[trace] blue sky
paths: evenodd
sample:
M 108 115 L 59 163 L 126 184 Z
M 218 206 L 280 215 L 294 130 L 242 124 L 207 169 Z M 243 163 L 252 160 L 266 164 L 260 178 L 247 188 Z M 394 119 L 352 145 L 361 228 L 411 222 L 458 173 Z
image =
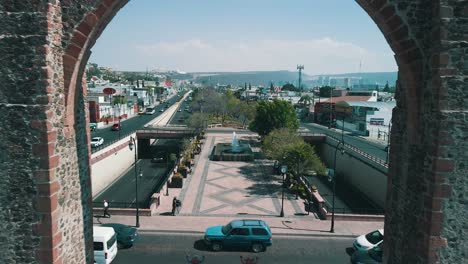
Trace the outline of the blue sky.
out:
M 92 49 L 92 54 L 89 61 L 120 70 L 170 69 L 190 72 L 199 71 L 221 71 L 296 70 L 296 64 L 304 64 L 305 72 L 312 75 L 326 73 L 365 72 L 396 71 L 397 67 L 391 50 L 379 29 L 365 11 L 352 0 L 188 0 L 131 0 L 112 20 Z

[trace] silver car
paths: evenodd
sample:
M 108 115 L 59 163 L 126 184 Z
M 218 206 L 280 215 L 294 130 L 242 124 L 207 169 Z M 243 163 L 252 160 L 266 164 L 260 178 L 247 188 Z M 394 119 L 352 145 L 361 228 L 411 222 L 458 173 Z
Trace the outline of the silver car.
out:
M 101 137 L 93 137 L 91 140 L 91 147 L 98 147 L 102 145 L 103 145 L 104 139 Z

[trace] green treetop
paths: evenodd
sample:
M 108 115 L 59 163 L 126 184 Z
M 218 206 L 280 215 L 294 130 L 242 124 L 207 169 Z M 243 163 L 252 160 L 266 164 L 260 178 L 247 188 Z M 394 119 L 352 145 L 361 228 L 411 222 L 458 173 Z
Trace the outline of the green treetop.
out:
M 263 101 L 259 103 L 256 109 L 256 115 L 250 126 L 249 125 L 250 130 L 257 132 L 262 137 L 267 135 L 275 129 L 283 128 L 287 128 L 297 130 L 299 126 L 295 111 L 293 107 L 290 103 L 280 100 L 276 99 L 272 102 Z

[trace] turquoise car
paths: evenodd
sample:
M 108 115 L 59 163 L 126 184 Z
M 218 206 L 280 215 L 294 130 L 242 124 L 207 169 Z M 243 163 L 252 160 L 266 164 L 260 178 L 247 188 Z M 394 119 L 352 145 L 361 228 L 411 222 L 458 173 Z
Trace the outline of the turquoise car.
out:
M 226 225 L 213 226 L 206 229 L 204 239 L 205 244 L 210 247 L 214 251 L 221 251 L 223 248 L 234 247 L 250 248 L 255 253 L 265 251 L 267 247 L 272 245 L 272 234 L 268 225 L 263 220 L 251 220 L 248 219 L 244 220 L 235 220 Z
M 89 126 L 90 126 L 90 130 L 93 131 L 97 129 L 97 124 L 95 123 L 90 123 Z

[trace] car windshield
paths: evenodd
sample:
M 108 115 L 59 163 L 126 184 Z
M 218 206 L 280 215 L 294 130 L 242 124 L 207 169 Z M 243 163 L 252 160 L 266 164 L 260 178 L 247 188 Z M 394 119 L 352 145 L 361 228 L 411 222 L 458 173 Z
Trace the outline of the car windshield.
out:
M 226 235 L 229 234 L 232 228 L 231 224 L 229 224 L 222 227 L 222 233 Z
M 92 138 L 92 141 L 96 142 L 100 140 L 100 138 Z
M 378 230 L 373 232 L 372 232 L 366 235 L 366 240 L 373 244 L 376 244 L 383 240 L 383 236 Z

